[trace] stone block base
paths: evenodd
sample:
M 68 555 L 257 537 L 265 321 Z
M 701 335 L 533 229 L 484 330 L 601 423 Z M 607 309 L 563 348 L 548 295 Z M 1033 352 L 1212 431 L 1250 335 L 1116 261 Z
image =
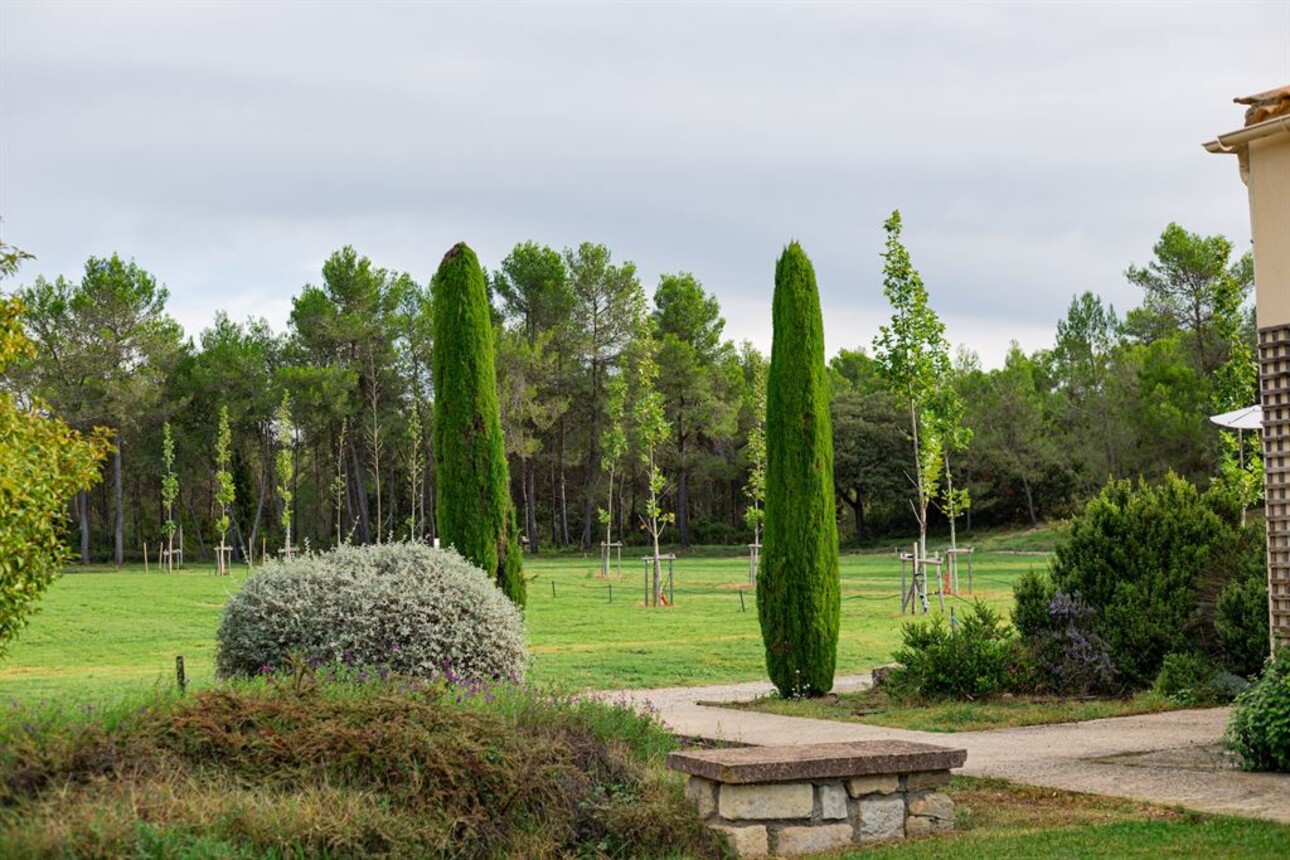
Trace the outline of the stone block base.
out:
M 840 850 L 858 844 L 927 835 L 953 829 L 955 809 L 949 797 L 936 790 L 949 781 L 950 767 L 962 765 L 966 753 L 927 745 L 882 743 L 877 745 L 851 744 L 754 748 L 673 755 L 668 761 L 672 768 L 691 775 L 685 791 L 708 826 L 724 835 L 740 858 L 787 857 Z

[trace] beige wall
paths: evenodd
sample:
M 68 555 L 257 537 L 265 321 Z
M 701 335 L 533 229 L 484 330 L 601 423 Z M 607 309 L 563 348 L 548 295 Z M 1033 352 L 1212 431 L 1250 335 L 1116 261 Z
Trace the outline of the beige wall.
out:
M 1249 142 L 1249 191 L 1254 240 L 1257 322 L 1259 328 L 1290 324 L 1290 131 L 1271 135 Z

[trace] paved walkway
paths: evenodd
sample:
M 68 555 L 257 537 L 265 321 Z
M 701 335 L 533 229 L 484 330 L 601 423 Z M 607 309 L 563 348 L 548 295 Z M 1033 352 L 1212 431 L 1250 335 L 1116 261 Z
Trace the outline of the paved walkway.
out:
M 780 716 L 701 705 L 700 701 L 717 702 L 748 700 L 770 693 L 771 685 L 761 682 L 710 687 L 675 688 L 613 692 L 641 708 L 651 704 L 670 728 L 683 736 L 760 745 L 888 739 L 919 741 L 967 749 L 969 758 L 960 772 L 966 775 L 998 777 L 1025 784 L 1179 805 L 1204 812 L 1250 816 L 1290 823 L 1290 775 L 1252 774 L 1231 769 L 1218 747 L 1229 714 L 1226 708 L 1191 710 L 1054 725 L 949 734 L 900 730 L 860 724 Z M 838 677 L 834 689 L 838 692 L 864 688 L 869 676 Z

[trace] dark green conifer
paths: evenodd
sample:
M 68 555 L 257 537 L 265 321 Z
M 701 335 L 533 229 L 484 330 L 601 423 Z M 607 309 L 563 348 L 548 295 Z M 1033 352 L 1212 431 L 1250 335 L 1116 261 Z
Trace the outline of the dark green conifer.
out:
M 437 514 L 441 543 L 451 546 L 495 577 L 498 587 L 519 606 L 525 605 L 525 586 L 514 511 L 509 494 L 509 477 L 501 428 L 493 348 L 493 327 L 484 276 L 474 251 L 460 242 L 447 252 L 432 282 L 433 320 L 434 444 Z
M 784 697 L 823 695 L 833 686 L 840 617 L 840 593 L 837 533 L 833 501 L 833 452 L 827 375 L 825 370 L 822 317 L 813 266 L 801 247 L 794 242 L 785 249 L 776 266 L 771 360 L 767 382 L 765 526 L 757 583 L 758 610 L 770 679 Z

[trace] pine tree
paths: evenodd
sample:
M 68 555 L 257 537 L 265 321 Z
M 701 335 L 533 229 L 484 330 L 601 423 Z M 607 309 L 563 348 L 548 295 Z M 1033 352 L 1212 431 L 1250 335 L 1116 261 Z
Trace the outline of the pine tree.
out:
M 794 242 L 787 247 L 776 265 L 771 363 L 767 382 L 766 442 L 767 448 L 764 546 L 757 578 L 758 610 L 770 679 L 784 697 L 815 696 L 828 692 L 833 685 L 840 616 L 838 542 L 833 500 L 833 455 L 828 383 L 823 354 L 823 324 L 813 267 L 802 248 Z
M 441 539 L 495 577 L 497 585 L 517 605 L 524 606 L 525 590 L 515 513 L 509 494 L 509 478 L 499 414 L 491 313 L 484 276 L 474 252 L 461 242 L 447 252 L 432 282 L 434 316 L 433 380 L 435 389 L 434 436 L 437 514 Z

